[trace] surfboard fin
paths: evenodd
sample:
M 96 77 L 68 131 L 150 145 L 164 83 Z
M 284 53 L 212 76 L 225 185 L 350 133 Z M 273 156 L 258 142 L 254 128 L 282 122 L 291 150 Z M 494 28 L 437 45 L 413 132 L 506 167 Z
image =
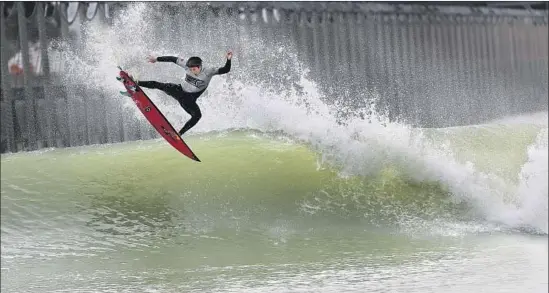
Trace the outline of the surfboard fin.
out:
M 124 96 L 131 97 L 131 94 L 126 91 L 120 91 L 120 94 Z

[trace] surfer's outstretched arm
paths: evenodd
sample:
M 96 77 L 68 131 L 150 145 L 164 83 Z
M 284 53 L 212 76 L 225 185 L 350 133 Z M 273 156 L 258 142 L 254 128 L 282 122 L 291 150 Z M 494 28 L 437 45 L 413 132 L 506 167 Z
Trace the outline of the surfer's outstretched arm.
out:
M 233 52 L 229 51 L 226 58 L 227 58 L 226 62 L 224 66 L 217 69 L 217 72 L 213 73 L 216 74 L 221 75 L 230 72 L 231 66 L 232 53 Z
M 221 75 L 229 72 L 231 68 L 231 59 L 227 59 L 225 64 L 224 67 L 218 68 L 217 74 Z
M 158 56 L 160 57 L 156 57 L 156 61 L 161 62 L 170 62 L 177 63 L 178 57 L 172 56 Z
M 148 56 L 148 58 L 147 58 L 150 63 L 161 62 L 172 62 L 178 65 L 180 65 L 185 64 L 185 60 L 183 58 L 172 56 L 162 56 L 156 57 L 152 56 Z

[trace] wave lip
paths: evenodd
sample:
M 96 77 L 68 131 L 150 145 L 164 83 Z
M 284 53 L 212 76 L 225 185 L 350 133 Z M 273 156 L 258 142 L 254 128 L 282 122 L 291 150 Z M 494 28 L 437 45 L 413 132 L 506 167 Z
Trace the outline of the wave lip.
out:
M 528 160 L 523 166 L 519 175 L 519 183 L 516 202 L 516 210 L 505 220 L 508 224 L 521 227 L 525 230 L 537 233 L 548 234 L 548 178 L 549 174 L 548 169 L 548 128 L 544 128 L 538 135 L 534 144 L 528 147 Z

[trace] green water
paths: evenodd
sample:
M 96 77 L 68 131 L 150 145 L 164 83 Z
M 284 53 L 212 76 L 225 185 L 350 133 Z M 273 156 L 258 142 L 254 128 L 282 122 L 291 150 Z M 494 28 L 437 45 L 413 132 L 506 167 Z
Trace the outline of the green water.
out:
M 2 292 L 419 292 L 460 292 L 467 290 L 494 292 L 547 292 L 547 237 L 520 233 L 483 220 L 468 201 L 457 201 L 443 181 L 433 178 L 416 182 L 397 165 L 389 163 L 367 176 L 342 177 L 336 168 L 320 161 L 319 153 L 304 144 L 246 131 L 192 136 L 187 140 L 203 162 L 197 163 L 187 159 L 161 140 L 2 155 Z M 483 128 L 462 133 L 457 129 L 427 133 L 432 140 L 450 140 L 458 161 L 472 161 L 479 169 L 513 181 L 527 158 L 526 148 L 533 142 L 540 128 L 519 126 L 501 129 Z
M 527 153 L 524 148 L 532 143 L 540 130 L 540 127 L 536 127 L 528 124 L 514 125 L 509 125 L 498 124 L 494 125 L 485 125 L 450 128 L 443 130 L 435 130 L 428 134 L 435 140 L 446 140 L 450 142 L 453 151 L 462 162 L 469 161 L 474 162 L 476 167 L 480 170 L 494 174 L 511 181 L 515 182 L 518 178 L 517 174 L 524 163 L 527 159 Z

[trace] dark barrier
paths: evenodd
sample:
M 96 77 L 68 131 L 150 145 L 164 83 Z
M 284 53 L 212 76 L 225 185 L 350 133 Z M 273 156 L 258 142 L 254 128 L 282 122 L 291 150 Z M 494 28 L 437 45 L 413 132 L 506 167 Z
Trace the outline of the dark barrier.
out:
M 338 103 L 341 107 L 340 119 L 354 114 L 352 108 L 362 108 L 374 103 L 377 111 L 395 120 L 423 127 L 442 127 L 475 123 L 507 115 L 548 109 L 548 40 L 547 11 L 493 9 L 487 8 L 370 3 L 290 2 L 214 2 L 208 3 L 150 3 L 149 23 L 155 23 L 150 29 L 161 36 L 161 42 L 174 43 L 182 51 L 203 48 L 218 52 L 233 44 L 239 54 L 234 73 L 226 78 L 237 80 L 245 71 L 254 81 L 267 83 L 274 87 L 300 89 L 291 80 L 273 76 L 270 71 L 286 70 L 284 74 L 294 74 L 291 70 L 278 68 L 281 62 L 275 48 L 280 47 L 287 51 L 295 50 L 296 63 L 311 71 L 307 77 L 315 82 L 324 94 L 326 103 Z M 107 93 L 94 91 L 84 85 L 67 87 L 64 81 L 64 68 L 69 61 L 62 50 L 54 50 L 58 40 L 66 41 L 73 49 L 81 47 L 86 37 L 81 24 L 93 22 L 113 26 L 113 20 L 119 13 L 135 9 L 132 3 L 40 2 L 1 2 L 1 152 L 119 142 L 159 137 L 147 123 L 131 115 L 131 110 L 124 107 Z

